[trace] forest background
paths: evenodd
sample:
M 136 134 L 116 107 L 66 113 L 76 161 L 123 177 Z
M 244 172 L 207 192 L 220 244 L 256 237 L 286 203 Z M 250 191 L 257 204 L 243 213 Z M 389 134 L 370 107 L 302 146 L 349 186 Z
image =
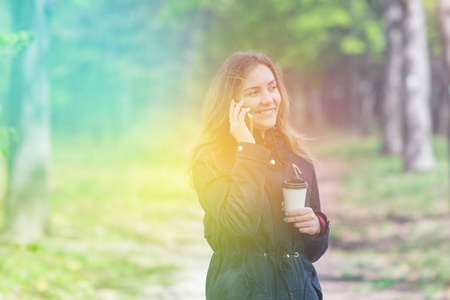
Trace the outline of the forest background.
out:
M 266 1 L 204 0 L 109 0 L 40 0 L 26 1 L 0 1 L 0 145 L 3 155 L 0 159 L 1 220 L 3 233 L 0 248 L 0 299 L 183 299 L 172 289 L 174 279 L 189 263 L 175 260 L 176 254 L 192 245 L 208 250 L 202 235 L 202 211 L 185 177 L 185 154 L 200 125 L 200 113 L 203 97 L 217 69 L 226 57 L 238 50 L 262 50 L 280 64 L 293 106 L 292 120 L 298 129 L 315 139 L 310 145 L 323 161 L 335 164 L 333 181 L 340 187 L 333 205 L 323 210 L 333 219 L 330 262 L 346 261 L 336 267 L 337 273 L 323 275 L 327 293 L 327 280 L 345 284 L 345 295 L 330 291 L 328 299 L 349 299 L 383 294 L 385 299 L 443 299 L 450 296 L 449 222 L 450 58 L 450 3 L 446 0 L 325 1 L 317 0 L 270 0 Z M 203 274 L 192 297 L 203 297 Z

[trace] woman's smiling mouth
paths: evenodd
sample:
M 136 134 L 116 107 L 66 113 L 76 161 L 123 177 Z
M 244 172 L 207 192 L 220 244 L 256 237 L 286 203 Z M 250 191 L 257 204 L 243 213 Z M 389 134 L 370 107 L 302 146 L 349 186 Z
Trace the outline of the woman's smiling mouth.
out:
M 262 110 L 257 112 L 257 114 L 263 115 L 264 116 L 268 116 L 274 114 L 276 112 L 275 108 L 271 108 L 271 109 Z

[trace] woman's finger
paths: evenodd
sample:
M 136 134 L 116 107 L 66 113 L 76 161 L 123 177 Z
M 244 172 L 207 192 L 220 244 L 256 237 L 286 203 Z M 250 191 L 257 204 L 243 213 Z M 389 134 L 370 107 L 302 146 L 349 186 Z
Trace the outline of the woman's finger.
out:
M 310 221 L 314 219 L 314 216 L 306 215 L 304 215 L 302 216 L 286 217 L 285 220 L 285 222 L 291 223 L 292 222 L 305 222 Z
M 307 221 L 305 222 L 297 222 L 293 223 L 293 226 L 297 228 L 305 228 L 314 227 L 314 222 L 312 221 Z
M 245 119 L 245 115 L 249 112 L 251 108 L 245 108 L 240 111 L 238 120 L 239 122 L 243 122 Z
M 239 115 L 241 111 L 241 109 L 243 105 L 243 100 L 242 100 L 238 103 L 235 102 L 235 104 L 233 110 L 231 113 L 231 122 L 236 125 L 237 122 L 239 122 Z
M 235 102 L 235 106 L 234 106 L 232 114 L 233 122 L 236 123 L 239 121 L 239 114 L 241 110 L 241 108 L 243 104 L 243 100 L 242 100 L 238 103 Z
M 236 102 L 233 100 L 235 99 L 232 99 L 230 105 L 229 113 L 231 117 L 231 115 L 234 110 L 234 106 L 235 108 Z
M 289 216 L 302 216 L 311 214 L 315 214 L 314 213 L 312 209 L 313 208 L 307 207 L 302 207 L 304 208 L 293 209 L 295 210 L 288 211 Z
M 315 234 L 315 231 L 314 227 L 308 227 L 306 228 L 299 228 L 299 231 L 302 233 L 310 234 L 311 235 Z
M 233 111 L 231 112 L 231 116 L 233 124 L 236 126 L 238 121 L 240 108 L 239 109 L 239 104 L 235 102 L 234 103 Z
M 241 101 L 237 103 L 234 110 L 237 118 L 238 115 L 239 113 L 240 112 L 243 105 L 243 101 L 244 102 L 242 99 Z

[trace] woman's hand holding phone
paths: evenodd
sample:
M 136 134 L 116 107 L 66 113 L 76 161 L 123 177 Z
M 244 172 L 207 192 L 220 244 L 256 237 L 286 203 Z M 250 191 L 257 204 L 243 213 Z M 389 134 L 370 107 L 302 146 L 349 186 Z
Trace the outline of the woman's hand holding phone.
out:
M 250 110 L 250 108 L 243 108 L 243 99 L 237 104 L 233 99 L 231 102 L 229 115 L 230 127 L 230 132 L 235 139 L 238 143 L 245 142 L 251 143 L 255 143 L 255 140 L 246 124 L 245 119 L 246 115 Z

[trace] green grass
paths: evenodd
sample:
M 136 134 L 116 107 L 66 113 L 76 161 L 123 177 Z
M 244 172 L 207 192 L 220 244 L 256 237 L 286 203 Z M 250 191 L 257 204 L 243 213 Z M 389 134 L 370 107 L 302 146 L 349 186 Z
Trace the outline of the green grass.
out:
M 135 258 L 139 256 L 152 256 L 151 252 L 147 253 L 141 252 L 135 250 L 122 253 L 113 248 L 96 249 L 91 243 L 57 242 L 48 239 L 40 243 L 26 246 L 18 245 L 2 246 L 0 249 L 3 259 L 0 260 L 0 267 L 2 274 L 0 284 L 1 295 L 6 299 L 101 299 L 101 294 L 108 291 L 117 295 L 121 299 L 126 299 L 135 295 L 141 288 L 140 284 L 145 283 L 149 284 L 159 282 L 158 274 L 174 269 L 170 264 L 156 264 L 152 266 L 140 265 Z
M 189 144 L 182 132 L 171 132 L 165 136 L 155 133 L 150 137 L 140 131 L 119 141 L 96 144 L 86 140 L 57 139 L 54 144 L 49 205 L 51 213 L 51 228 L 49 236 L 40 241 L 28 246 L 4 243 L 0 244 L 0 299 L 10 300 L 29 299 L 131 299 L 144 295 L 145 288 L 153 284 L 168 284 L 170 274 L 177 268 L 163 252 L 188 242 L 203 240 L 203 232 L 192 229 L 191 223 L 201 225 L 203 215 L 199 204 L 185 177 L 184 153 Z M 0 183 L 5 181 L 3 174 L 0 178 Z
M 450 212 L 449 186 L 450 180 L 446 141 L 442 138 L 434 140 L 434 149 L 437 162 L 436 170 L 422 173 L 412 173 L 404 172 L 401 158 L 396 156 L 388 157 L 380 155 L 380 150 L 379 142 L 373 138 L 359 139 L 341 144 L 322 146 L 320 150 L 326 155 L 331 155 L 346 162 L 351 169 L 351 173 L 343 179 L 343 184 L 348 196 L 352 199 L 352 204 L 378 207 L 373 213 L 380 213 L 402 217 L 413 217 L 420 211 L 420 216 L 446 213 Z
M 349 258 L 349 268 L 343 272 L 343 276 L 359 276 L 369 283 L 371 289 L 388 289 L 400 285 L 405 285 L 412 289 L 422 290 L 428 298 L 443 292 L 450 286 L 450 260 L 448 256 L 450 245 L 448 229 L 450 224 L 450 209 L 448 147 L 444 138 L 436 138 L 433 143 L 437 164 L 435 170 L 421 173 L 404 173 L 401 157 L 385 157 L 380 154 L 380 143 L 374 138 L 354 139 L 324 143 L 316 147 L 320 154 L 343 162 L 346 169 L 341 180 L 343 192 L 335 213 L 336 217 L 330 238 L 336 250 L 351 254 Z

